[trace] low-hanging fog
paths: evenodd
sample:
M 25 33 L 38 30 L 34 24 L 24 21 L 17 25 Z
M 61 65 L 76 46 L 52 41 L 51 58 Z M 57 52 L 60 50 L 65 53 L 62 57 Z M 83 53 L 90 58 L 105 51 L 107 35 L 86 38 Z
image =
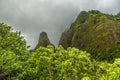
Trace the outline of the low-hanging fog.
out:
M 0 21 L 12 26 L 12 28 L 16 31 L 21 31 L 27 42 L 27 44 L 31 46 L 31 48 L 34 48 L 37 43 L 39 36 L 40 32 L 44 31 L 47 32 L 49 38 L 52 43 L 56 45 L 58 44 L 61 33 L 68 27 L 70 26 L 70 25 L 75 19 L 79 13 L 81 11 L 86 10 L 84 11 L 93 10 L 99 10 L 106 13 L 113 14 L 117 14 L 120 10 L 120 0 L 0 0 Z

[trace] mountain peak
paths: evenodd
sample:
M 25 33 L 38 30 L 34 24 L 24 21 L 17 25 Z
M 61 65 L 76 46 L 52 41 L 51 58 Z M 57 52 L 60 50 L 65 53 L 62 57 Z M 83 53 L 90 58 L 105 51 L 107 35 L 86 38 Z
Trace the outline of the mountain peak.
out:
M 45 47 L 48 45 L 51 45 L 51 43 L 48 37 L 46 32 L 41 32 L 39 38 L 39 40 L 37 46 L 34 48 L 36 49 L 40 47 L 40 46 Z
M 70 47 L 74 47 L 87 51 L 91 53 L 110 53 L 116 50 L 118 50 L 117 44 L 120 40 L 120 23 L 117 18 L 118 17 L 112 16 L 114 15 L 105 14 L 95 10 L 91 10 L 93 11 L 87 11 L 89 12 L 82 11 L 79 15 L 76 20 L 70 27 L 67 31 L 63 32 L 63 33 L 60 40 L 59 44 L 63 46 L 65 48 Z

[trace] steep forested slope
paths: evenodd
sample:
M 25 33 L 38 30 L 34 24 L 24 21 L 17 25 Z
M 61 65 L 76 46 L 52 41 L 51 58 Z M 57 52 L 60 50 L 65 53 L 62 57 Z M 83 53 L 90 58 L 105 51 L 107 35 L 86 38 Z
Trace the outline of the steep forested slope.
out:
M 120 51 L 119 46 L 120 48 L 119 44 L 120 40 L 120 19 L 119 14 L 116 16 L 111 15 L 102 13 L 98 11 L 92 10 L 93 11 L 85 12 L 87 11 L 82 11 L 79 15 L 74 23 L 72 24 L 71 25 L 69 29 L 63 32 L 59 43 L 61 45 L 65 48 L 69 47 L 72 46 L 70 47 L 75 47 L 80 49 L 85 50 L 91 53 L 97 53 L 97 55 L 104 55 L 105 59 L 107 57 L 116 57 L 120 56 L 120 54 L 116 53 Z M 99 54 L 100 53 L 102 54 Z M 114 53 L 116 54 L 113 54 Z

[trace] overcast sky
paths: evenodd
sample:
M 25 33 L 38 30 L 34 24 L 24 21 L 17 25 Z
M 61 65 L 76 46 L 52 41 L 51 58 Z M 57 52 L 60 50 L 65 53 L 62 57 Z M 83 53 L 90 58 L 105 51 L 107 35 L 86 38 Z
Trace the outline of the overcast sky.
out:
M 14 30 L 21 31 L 27 41 L 27 44 L 31 46 L 31 48 L 35 48 L 34 47 L 37 43 L 39 36 L 40 32 L 44 31 L 47 32 L 48 36 L 53 44 L 57 45 L 61 34 L 75 19 L 79 13 L 81 11 L 86 10 L 84 11 L 93 10 L 99 10 L 106 13 L 113 14 L 117 14 L 120 10 L 120 0 L 0 0 L 0 21 L 12 26 Z

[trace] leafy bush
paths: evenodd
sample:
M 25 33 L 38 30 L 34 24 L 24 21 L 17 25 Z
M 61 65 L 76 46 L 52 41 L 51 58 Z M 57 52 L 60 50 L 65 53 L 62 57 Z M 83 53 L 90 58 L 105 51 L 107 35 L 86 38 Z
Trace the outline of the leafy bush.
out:
M 11 30 L 11 27 L 3 23 L 0 23 L 0 49 L 12 51 L 16 53 L 18 55 L 24 54 L 26 52 L 23 52 L 27 50 L 26 42 L 22 36 L 20 36 L 20 32 L 11 32 L 12 28 Z

